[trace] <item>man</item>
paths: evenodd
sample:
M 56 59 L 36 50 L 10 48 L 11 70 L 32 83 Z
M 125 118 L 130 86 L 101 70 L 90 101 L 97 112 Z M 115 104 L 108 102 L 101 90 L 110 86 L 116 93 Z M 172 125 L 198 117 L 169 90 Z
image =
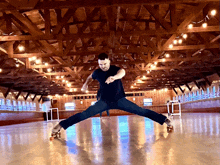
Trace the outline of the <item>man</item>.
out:
M 66 130 L 69 127 L 79 122 L 109 109 L 119 109 L 135 114 L 142 116 L 147 117 L 161 124 L 166 123 L 168 132 L 171 132 L 173 129 L 171 122 L 167 117 L 163 115 L 147 109 L 143 109 L 125 98 L 125 93 L 122 84 L 121 80 L 125 75 L 125 70 L 118 67 L 114 65 L 110 65 L 110 61 L 107 54 L 101 53 L 98 57 L 98 63 L 100 68 L 95 70 L 92 74 L 89 75 L 85 83 L 83 84 L 82 91 L 86 91 L 88 87 L 89 80 L 94 79 L 98 80 L 100 85 L 100 99 L 93 105 L 81 113 L 78 113 L 61 122 L 53 128 L 51 137 L 57 137 L 57 135 L 60 135 L 60 129 L 63 128 Z

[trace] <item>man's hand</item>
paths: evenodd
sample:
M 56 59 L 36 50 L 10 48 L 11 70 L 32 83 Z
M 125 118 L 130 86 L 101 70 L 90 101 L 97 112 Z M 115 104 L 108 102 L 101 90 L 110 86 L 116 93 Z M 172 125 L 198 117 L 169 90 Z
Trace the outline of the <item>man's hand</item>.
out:
M 114 76 L 110 76 L 110 78 L 109 76 L 105 82 L 106 83 L 108 84 L 114 82 L 116 80 Z
M 87 88 L 88 90 L 88 85 L 87 84 L 83 84 L 82 89 L 81 87 L 81 91 L 86 92 Z

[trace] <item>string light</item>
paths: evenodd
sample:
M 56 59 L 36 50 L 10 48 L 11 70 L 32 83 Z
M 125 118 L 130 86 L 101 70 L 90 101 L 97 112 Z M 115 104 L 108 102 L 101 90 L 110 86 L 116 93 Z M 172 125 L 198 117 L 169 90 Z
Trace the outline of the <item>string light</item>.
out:
M 164 58 L 161 60 L 164 62 L 167 60 Z
M 78 90 L 74 88 L 74 91 L 76 91 Z
M 173 47 L 172 43 L 171 45 L 170 43 L 169 48 L 172 49 Z
M 48 63 L 45 63 L 45 66 L 48 66 Z
M 173 43 L 176 44 L 177 44 L 177 40 L 174 40 Z
M 71 92 L 74 90 L 70 89 L 70 93 Z
M 50 72 L 53 70 L 50 68 L 48 68 L 47 71 Z

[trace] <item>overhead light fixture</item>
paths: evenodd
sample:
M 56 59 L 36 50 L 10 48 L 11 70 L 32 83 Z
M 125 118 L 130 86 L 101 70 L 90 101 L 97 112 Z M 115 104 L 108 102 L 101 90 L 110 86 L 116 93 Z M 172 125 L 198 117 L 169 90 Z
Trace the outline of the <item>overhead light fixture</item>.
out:
M 17 66 L 15 67 L 19 67 L 21 65 L 17 64 L 14 64 Z
M 25 50 L 24 46 L 20 45 L 21 46 L 18 46 L 19 51 L 24 51 Z
M 0 67 L 0 72 L 2 72 L 2 69 Z
M 164 58 L 161 60 L 164 62 L 167 60 Z
M 53 70 L 50 68 L 48 68 L 47 71 L 50 72 Z
M 193 25 L 191 24 L 189 24 L 188 27 L 190 29 L 192 29 Z
M 45 63 L 45 66 L 48 66 L 48 63 Z
M 178 42 L 180 45 L 182 43 L 182 39 L 179 39 Z
M 170 44 L 169 47 L 171 50 L 173 48 L 173 44 Z
M 215 16 L 217 12 L 214 8 L 212 11 L 211 9 L 211 15 L 214 16 Z
M 74 90 L 70 89 L 70 93 L 71 92 Z
M 177 44 L 177 40 L 174 40 L 173 43 L 176 44 Z
M 165 54 L 165 57 L 168 57 L 166 58 L 170 57 L 170 54 L 166 53 L 168 54 Z
M 183 34 L 183 38 L 186 39 L 187 38 L 187 34 Z
M 206 28 L 207 27 L 207 23 L 203 23 L 202 26 L 204 28 Z
M 76 87 L 75 89 L 74 87 L 74 91 L 77 91 Z
M 36 61 L 36 64 L 40 64 L 41 62 L 40 58 L 39 60 L 38 58 Z

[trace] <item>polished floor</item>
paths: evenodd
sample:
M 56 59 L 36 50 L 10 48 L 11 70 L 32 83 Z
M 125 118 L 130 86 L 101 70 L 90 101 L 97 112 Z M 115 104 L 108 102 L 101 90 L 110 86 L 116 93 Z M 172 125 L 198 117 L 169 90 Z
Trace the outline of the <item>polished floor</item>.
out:
M 134 115 L 130 116 L 122 116 L 102 117 L 101 119 L 98 117 L 88 119 L 69 128 L 66 131 L 62 130 L 62 138 L 50 142 L 49 138 L 51 130 L 58 121 L 40 122 L 13 125 L 0 127 L 0 164 L 3 165 L 220 165 L 220 113 L 190 113 L 188 114 L 182 114 L 182 117 L 176 116 L 173 117 L 174 132 L 168 134 L 165 125 L 162 126 L 146 118 Z

